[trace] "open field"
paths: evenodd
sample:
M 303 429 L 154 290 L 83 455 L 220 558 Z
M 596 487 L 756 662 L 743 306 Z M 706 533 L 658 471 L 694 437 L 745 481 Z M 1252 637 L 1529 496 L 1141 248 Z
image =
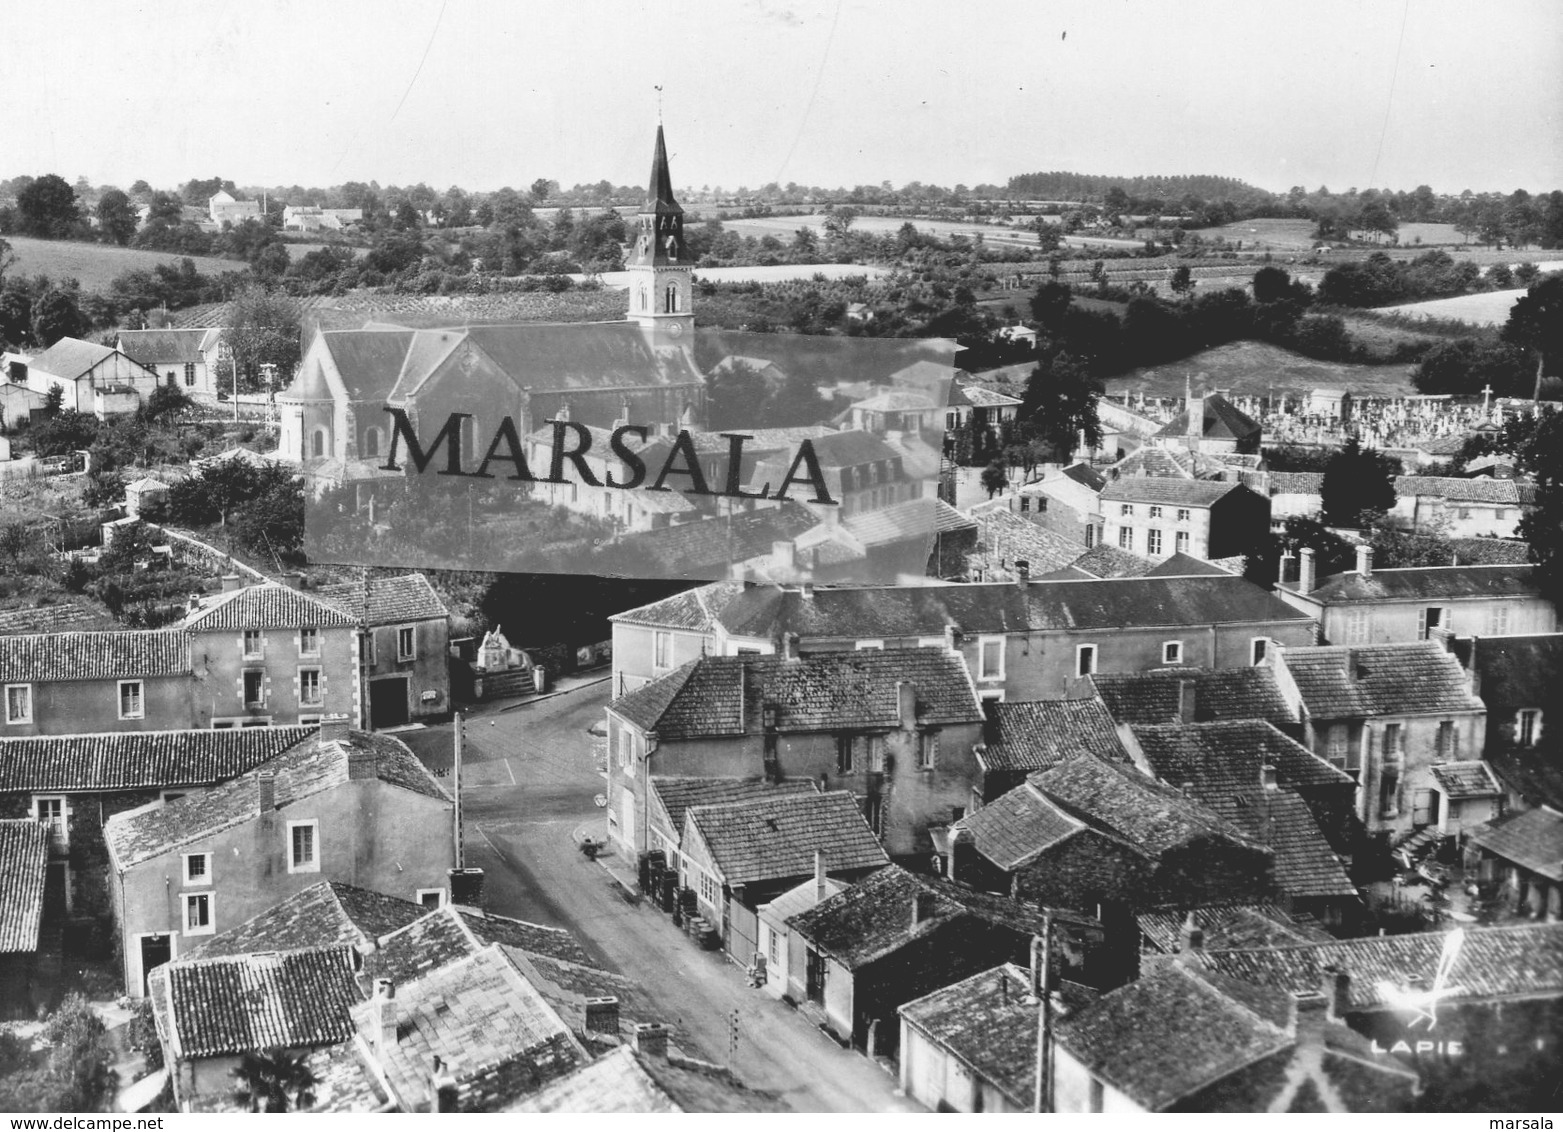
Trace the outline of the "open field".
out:
M 1507 320 L 1514 303 L 1527 292 L 1523 288 L 1497 291 L 1376 308 L 1380 313 L 1401 314 L 1416 318 L 1452 319 L 1476 325 L 1489 326 L 1501 325 Z
M 240 261 L 207 257 L 186 257 L 175 254 L 67 241 L 50 241 L 18 236 L 7 237 L 18 260 L 11 270 L 17 274 L 45 274 L 55 281 L 75 277 L 85 291 L 102 291 L 118 275 L 131 270 L 151 270 L 160 264 L 178 265 L 183 258 L 190 258 L 199 272 L 210 274 L 242 270 L 246 265 Z
M 909 221 L 921 232 L 944 239 L 957 235 L 973 238 L 980 234 L 986 243 L 1003 246 L 1037 247 L 1036 233 L 1020 228 L 936 220 L 878 216 L 859 216 L 852 224 L 854 230 L 877 235 L 893 234 Z M 760 238 L 767 234 L 788 242 L 800 227 L 809 227 L 818 232 L 823 231 L 823 217 L 818 214 L 755 218 L 732 218 L 724 221 L 724 225 L 742 235 Z M 1066 236 L 1063 241 L 1068 245 L 1081 247 L 1096 246 L 1140 247 L 1139 241 L 1100 237 Z
M 1179 397 L 1184 393 L 1186 380 L 1239 395 L 1264 396 L 1271 391 L 1301 393 L 1317 388 L 1343 388 L 1356 393 L 1407 394 L 1415 392 L 1410 379 L 1413 367 L 1405 364 L 1383 365 L 1359 365 L 1318 361 L 1267 343 L 1244 341 L 1224 345 L 1166 365 L 1144 368 L 1103 381 L 1109 395 L 1121 395 L 1126 392 L 1143 392 L 1146 396 Z

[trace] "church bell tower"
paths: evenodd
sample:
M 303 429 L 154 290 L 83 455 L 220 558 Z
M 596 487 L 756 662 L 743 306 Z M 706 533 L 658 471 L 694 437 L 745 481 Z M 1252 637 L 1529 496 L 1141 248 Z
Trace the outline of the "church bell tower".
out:
M 653 334 L 655 346 L 689 345 L 693 335 L 692 294 L 692 265 L 687 256 L 684 238 L 684 214 L 673 194 L 663 130 L 659 122 L 646 201 L 638 216 L 633 248 L 627 266 L 631 277 L 629 317 Z

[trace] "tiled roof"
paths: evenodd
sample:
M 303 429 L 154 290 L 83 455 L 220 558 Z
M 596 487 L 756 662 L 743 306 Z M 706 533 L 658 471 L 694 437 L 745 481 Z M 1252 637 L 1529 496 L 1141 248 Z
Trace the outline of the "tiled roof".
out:
M 983 717 L 967 670 L 961 658 L 950 650 L 928 648 L 887 650 L 871 649 L 809 655 L 792 661 L 775 654 L 750 654 L 732 657 L 704 656 L 612 702 L 611 709 L 644 730 L 655 730 L 662 739 L 745 734 L 765 726 L 765 709 L 774 708 L 774 727 L 780 732 L 895 730 L 900 727 L 899 682 L 909 682 L 916 690 L 917 721 L 924 726 L 980 721 Z
M 1082 755 L 1051 770 L 1032 775 L 1027 784 L 1075 817 L 1115 836 L 1152 857 L 1212 837 L 1252 846 L 1254 841 L 1206 807 L 1133 768 Z
M 192 672 L 189 634 L 176 630 L 135 630 L 72 632 L 0 637 L 0 682 L 15 682 L 122 679 L 187 675 Z
M 1063 469 L 1060 474 L 1071 479 L 1080 484 L 1098 492 L 1107 484 L 1107 479 L 1089 465 L 1082 463 L 1076 463 Z
M 845 882 L 826 876 L 822 881 L 812 877 L 802 882 L 761 906 L 768 919 L 783 924 L 793 917 L 814 907 L 823 900 L 849 887 Z
M 208 336 L 215 332 L 211 329 L 189 329 L 122 330 L 118 332 L 118 342 L 123 352 L 134 360 L 147 365 L 194 362 L 199 363 L 205 360 L 201 350 Z
M 1484 711 L 1484 703 L 1470 691 L 1470 678 L 1457 659 L 1439 641 L 1416 641 L 1377 645 L 1333 646 L 1287 650 L 1283 659 L 1310 715 L 1316 719 L 1360 718 L 1386 714 L 1392 715 Z
M 1471 642 L 1471 665 L 1479 676 L 1480 695 L 1490 712 L 1495 713 L 1541 707 L 1549 702 L 1563 686 L 1563 633 L 1480 638 Z
M 1490 748 L 1483 755 L 1500 779 L 1511 789 L 1517 792 L 1529 806 L 1547 805 L 1563 811 L 1563 760 L 1559 760 L 1555 754 L 1556 744 L 1544 741 L 1543 745 L 1536 749 L 1494 750 Z
M 987 770 L 1046 770 L 1083 752 L 1108 760 L 1129 761 L 1106 705 L 1098 698 L 1065 701 L 1003 701 L 987 705 L 991 716 L 985 734 L 986 750 L 979 755 Z
M 676 1056 L 652 1057 L 625 1045 L 557 1080 L 511 1107 L 508 1111 L 556 1113 L 766 1113 L 792 1111 L 772 1095 L 749 1089 L 725 1068 Z
M 1375 568 L 1367 579 L 1354 570 L 1328 576 L 1307 596 L 1326 603 L 1378 600 L 1417 600 L 1535 596 L 1541 591 L 1533 565 L 1483 565 L 1381 569 Z
M 1143 476 L 1212 480 L 1221 478 L 1227 470 L 1227 464 L 1220 458 L 1184 448 L 1145 445 L 1108 468 L 1109 479 Z
M 1058 1044 L 1095 1076 L 1148 1111 L 1163 1111 L 1220 1083 L 1220 1091 L 1204 1099 L 1221 1111 L 1264 1111 L 1283 1100 L 1294 1075 L 1318 1091 L 1321 1085 L 1350 1111 L 1375 1111 L 1408 1101 L 1417 1077 L 1399 1063 L 1373 1060 L 1367 1040 L 1332 1019 L 1324 1022 L 1324 1053 L 1315 1060 L 1300 1054 L 1290 995 L 1269 988 L 1251 985 L 1181 962 L 1160 962 L 1135 982 L 1104 995 L 1059 1023 L 1055 1033 Z M 1258 1062 L 1283 1056 L 1286 1060 L 1272 1072 Z
M 1470 537 L 1466 538 L 1452 538 L 1448 540 L 1452 563 L 1468 565 L 1523 565 L 1529 562 L 1529 543 L 1513 539 Z M 1524 492 L 1526 485 L 1520 485 L 1520 491 Z
M 1083 571 L 1093 578 L 1108 580 L 1139 578 L 1147 576 L 1155 564 L 1149 559 L 1104 543 L 1099 543 L 1075 559 L 1070 565 L 1074 569 Z
M 163 1031 L 177 1056 L 190 1059 L 236 1054 L 278 1047 L 293 1048 L 345 1042 L 353 1032 L 348 1009 L 362 996 L 354 973 L 354 952 L 346 946 L 293 951 L 176 960 L 153 970 L 149 977 L 149 991 Z
M 321 600 L 333 605 L 361 624 L 375 626 L 426 620 L 446 619 L 448 612 L 426 577 L 421 572 L 389 577 L 380 577 L 319 587 L 315 593 Z
M 1240 720 L 1186 725 L 1135 726 L 1132 730 L 1147 761 L 1160 779 L 1178 787 L 1188 784 L 1197 796 L 1212 797 L 1256 789 L 1261 783 L 1263 765 L 1275 767 L 1277 784 L 1287 788 L 1344 787 L 1353 783 L 1351 776 L 1322 759 L 1300 743 L 1263 721 Z
M 902 1005 L 899 1010 L 903 1019 L 998 1089 L 1021 1111 L 1029 1111 L 1035 1099 L 1039 1001 L 1032 996 L 1030 974 L 1009 963 L 980 973 Z
M 949 404 L 955 405 L 963 403 L 976 407 L 993 407 L 1016 406 L 1023 404 L 1022 400 L 982 386 L 969 383 L 952 384 Z
M 1272 495 L 1289 494 L 1321 495 L 1324 474 L 1320 472 L 1269 472 L 1269 486 Z
M 610 622 L 650 626 L 657 628 L 679 629 L 703 633 L 711 631 L 717 614 L 735 594 L 742 593 L 745 587 L 743 582 L 727 581 L 697 587 L 658 601 L 608 617 Z
M 1147 577 L 1214 576 L 1228 575 L 1234 572 L 1215 562 L 1197 558 L 1183 552 L 1176 552 L 1170 557 L 1159 563 L 1146 573 Z
M 65 336 L 52 346 L 31 358 L 28 364 L 29 369 L 70 380 L 77 378 L 117 353 L 114 348 Z
M 390 1099 L 357 1044 L 345 1044 L 320 1047 L 310 1051 L 304 1058 L 304 1063 L 316 1080 L 311 1090 L 315 1099 L 306 1111 L 320 1113 L 364 1113 L 376 1111 Z
M 1022 560 L 1027 562 L 1030 575 L 1034 577 L 1067 567 L 1085 551 L 1084 544 L 1035 523 L 1023 515 L 1003 508 L 977 513 L 973 517 L 981 533 L 985 566 L 992 568 Z
M 959 530 L 976 528 L 977 523 L 938 498 L 922 497 L 909 499 L 881 508 L 859 511 L 843 519 L 842 524 L 864 547 L 872 547 Z
M 653 775 L 650 779 L 651 803 L 659 807 L 667 817 L 669 826 L 676 835 L 682 834 L 686 812 L 692 807 L 740 802 L 786 794 L 819 792 L 814 778 L 785 778 L 777 782 L 766 778 L 708 778 Z
M 300 891 L 245 922 L 204 941 L 185 953 L 186 958 L 209 958 L 269 951 L 286 951 L 339 946 L 363 947 L 429 913 L 422 905 L 339 882 L 323 880 Z
M 356 620 L 335 605 L 290 587 L 274 583 L 244 587 L 217 595 L 202 603 L 201 607 L 187 616 L 183 624 L 188 630 L 201 631 L 280 628 L 353 626 Z
M 1224 397 L 1219 394 L 1205 394 L 1202 399 L 1203 410 L 1201 435 L 1206 438 L 1241 439 L 1260 433 L 1261 426 L 1234 406 Z M 1155 435 L 1159 436 L 1182 437 L 1188 432 L 1189 413 L 1187 409 L 1176 416 Z
M 1282 893 L 1294 899 L 1329 898 L 1357 899 L 1358 892 L 1341 860 L 1319 828 L 1305 800 L 1293 790 L 1281 788 L 1269 791 L 1251 790 L 1247 793 L 1201 799 L 1255 840 L 1273 849 L 1275 882 Z
M 1022 866 L 1053 846 L 1086 828 L 1086 822 L 1074 817 L 1064 808 L 1051 801 L 1029 782 L 1007 792 L 960 821 L 957 826 L 972 833 L 978 851 L 1001 870 L 1009 871 Z
M 1042 930 L 1044 912 L 1040 909 L 935 877 L 913 874 L 897 866 L 889 866 L 788 921 L 791 928 L 821 951 L 852 970 L 892 953 L 922 935 L 954 919 L 971 918 L 1013 930 L 1018 937 L 1031 937 Z M 912 906 L 919 892 L 933 895 L 932 907 L 918 925 L 912 925 Z
M 1199 952 L 1205 965 L 1240 979 L 1282 990 L 1307 991 L 1321 987 L 1325 967 L 1338 967 L 1350 976 L 1347 989 L 1350 1007 L 1353 1011 L 1392 1009 L 1393 1000 L 1385 994 L 1432 977 L 1445 944 L 1445 932 L 1426 932 L 1270 948 Z M 1517 998 L 1563 996 L 1563 923 L 1493 927 L 1466 927 L 1462 949 L 1447 975 L 1446 1002 Z
M 0 820 L 0 954 L 35 951 L 38 946 L 42 917 L 49 839 L 48 827 L 41 822 L 25 819 Z
M 714 805 L 695 806 L 687 811 L 685 837 L 697 831 L 722 879 L 730 886 L 802 876 L 814 872 L 816 851 L 824 851 L 827 870 L 842 871 L 866 869 L 888 864 L 889 859 L 849 792 L 839 791 L 822 794 L 799 793 Z
M 0 738 L 0 792 L 43 791 L 68 792 L 209 785 L 242 775 L 318 734 L 315 727 L 283 727 L 130 732 L 14 738 Z
M 1502 794 L 1502 789 L 1487 764 L 1481 761 L 1465 761 L 1432 765 L 1431 772 L 1447 797 L 1452 800 L 1497 796 Z
M 923 410 L 930 409 L 935 407 L 929 394 L 914 390 L 891 390 L 860 401 L 854 402 L 851 408 L 877 412 Z
M 198 794 L 191 794 L 165 804 L 141 808 L 114 815 L 104 825 L 104 835 L 114 861 L 120 870 L 257 817 L 259 801 L 257 777 L 253 772 Z M 373 753 L 377 779 L 447 803 L 449 796 L 404 744 L 390 735 L 350 732 L 348 740 L 297 744 L 260 768 L 275 773 L 275 799 L 278 810 L 349 781 L 349 755 L 352 748 Z
M 680 523 L 649 531 L 629 532 L 622 536 L 622 544 L 658 564 L 655 575 L 669 578 L 710 576 L 713 568 L 720 574 L 726 574 L 731 563 L 772 554 L 775 542 L 790 542 L 819 524 L 819 520 L 807 507 L 791 499 L 779 507 L 767 507 L 726 517 Z
M 1434 456 L 1455 456 L 1461 452 L 1472 434 L 1465 433 L 1437 438 L 1417 446 L 1418 450 Z
M 1095 674 L 1091 678 L 1114 721 L 1136 725 L 1180 722 L 1179 696 L 1183 681 L 1193 681 L 1194 722 L 1221 720 L 1263 720 L 1279 726 L 1297 724 L 1297 718 L 1278 689 L 1273 668 L 1264 666 L 1230 669 L 1172 668 L 1129 674 Z
M 1204 947 L 1220 950 L 1332 941 L 1333 937 L 1321 929 L 1299 923 L 1281 909 L 1272 905 L 1234 904 L 1230 905 L 1146 912 L 1136 915 L 1143 938 L 1155 949 L 1168 954 L 1179 951 L 1186 918 L 1191 913 L 1203 934 Z
M 835 589 L 817 588 L 809 595 L 775 586 L 755 586 L 734 597 L 719 616 L 730 635 L 776 640 L 784 630 L 809 638 L 935 637 L 952 625 L 968 635 L 1054 630 L 1107 630 L 1129 626 L 1172 626 L 1308 620 L 1306 615 L 1239 576 L 1175 578 L 1125 578 L 1084 581 L 1036 581 L 1024 586 L 1012 583 L 955 584 L 906 587 L 878 586 Z M 1077 562 L 1103 549 L 1098 546 Z
M 405 1112 L 426 1110 L 431 1098 L 433 1060 L 438 1056 L 446 1073 L 456 1081 L 462 1111 L 493 1110 L 573 1070 L 585 1060 L 584 1052 L 554 1010 L 510 962 L 497 944 L 394 988 L 395 1045 L 378 1051 L 376 1057 Z M 372 1036 L 380 1032 L 380 1002 L 370 998 L 351 1012 L 358 1031 Z
M 527 953 L 563 960 L 585 967 L 597 967 L 572 934 L 564 930 L 498 916 L 485 915 L 448 905 L 381 934 L 378 950 L 367 965 L 372 975 L 402 981 L 412 979 L 496 944 Z
M 1503 859 L 1555 882 L 1563 882 L 1563 814 L 1546 806 L 1540 808 L 1509 814 L 1467 832 L 1470 842 Z
M 1133 476 L 1120 478 L 1108 484 L 1101 493 L 1103 503 L 1114 502 L 1166 504 L 1188 507 L 1208 507 L 1232 492 L 1240 489 L 1241 485 L 1235 483 L 1145 476 Z
M 1409 476 L 1398 476 L 1394 482 L 1397 497 L 1435 497 L 1458 503 L 1470 502 L 1517 505 L 1520 500 L 1515 482 L 1511 480 L 1476 478 Z

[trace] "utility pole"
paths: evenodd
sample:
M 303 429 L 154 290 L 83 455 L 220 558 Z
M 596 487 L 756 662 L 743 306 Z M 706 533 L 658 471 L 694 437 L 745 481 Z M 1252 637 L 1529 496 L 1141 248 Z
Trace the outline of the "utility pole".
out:
M 1039 1000 L 1037 1054 L 1033 1112 L 1052 1112 L 1052 1093 L 1050 1048 L 1051 1040 L 1051 946 L 1053 923 L 1052 910 L 1044 910 L 1042 932 L 1032 943 L 1032 976 L 1033 992 Z
M 464 868 L 463 831 L 461 793 L 461 775 L 463 756 L 464 730 L 464 718 L 462 713 L 458 711 L 453 714 L 454 742 L 452 776 L 453 813 L 454 859 L 456 868 Z

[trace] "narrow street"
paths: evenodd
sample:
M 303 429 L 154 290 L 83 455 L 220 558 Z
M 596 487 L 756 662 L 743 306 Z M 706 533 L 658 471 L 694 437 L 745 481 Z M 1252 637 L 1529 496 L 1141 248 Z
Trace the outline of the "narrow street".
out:
M 600 864 L 587 860 L 578 849 L 576 833 L 584 828 L 601 838 L 603 817 L 593 798 L 605 790 L 588 728 L 601 722 L 611 686 L 606 681 L 507 710 L 468 717 L 464 791 L 466 864 L 485 869 L 485 905 L 491 912 L 570 929 L 602 964 L 637 982 L 676 1029 L 675 1040 L 695 1056 L 731 1066 L 750 1086 L 775 1091 L 799 1111 L 921 1111 L 920 1106 L 897 1095 L 894 1077 L 864 1057 L 840 1047 L 792 1009 L 747 986 L 742 971 L 717 953 L 701 951 L 656 908 L 629 895 Z M 433 769 L 448 768 L 452 757 L 449 726 L 402 735 Z M 739 1019 L 737 1046 L 729 1061 L 730 1018 L 736 1009 Z

